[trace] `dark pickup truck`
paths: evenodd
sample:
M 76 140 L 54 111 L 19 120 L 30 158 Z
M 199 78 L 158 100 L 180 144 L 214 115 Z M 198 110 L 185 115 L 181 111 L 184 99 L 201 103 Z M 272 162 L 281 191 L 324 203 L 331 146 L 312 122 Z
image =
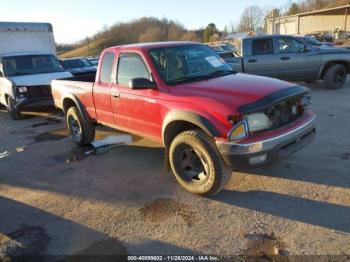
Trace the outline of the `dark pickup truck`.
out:
M 315 138 L 315 114 L 307 108 L 310 98 L 305 87 L 274 79 L 237 73 L 208 47 L 198 43 L 186 42 L 169 42 L 131 45 L 114 47 L 104 50 L 101 56 L 96 76 L 83 76 L 51 82 L 55 104 L 65 112 L 67 125 L 73 139 L 79 145 L 84 145 L 93 141 L 95 134 L 95 125 L 100 124 L 142 136 L 163 144 L 165 148 L 165 160 L 170 166 L 178 182 L 188 191 L 202 195 L 212 195 L 220 191 L 230 177 L 232 168 L 253 168 L 268 165 L 301 149 Z
M 274 36 L 250 37 L 244 38 L 238 41 L 237 48 L 238 52 L 235 57 L 225 59 L 233 68 L 237 72 L 242 72 L 250 74 L 266 76 L 294 82 L 298 82 L 302 81 L 309 82 L 324 80 L 326 87 L 330 89 L 337 89 L 343 87 L 345 83 L 347 75 L 350 71 L 350 50 L 346 49 L 334 48 L 325 49 L 313 47 L 300 38 L 291 36 L 281 35 L 272 35 Z

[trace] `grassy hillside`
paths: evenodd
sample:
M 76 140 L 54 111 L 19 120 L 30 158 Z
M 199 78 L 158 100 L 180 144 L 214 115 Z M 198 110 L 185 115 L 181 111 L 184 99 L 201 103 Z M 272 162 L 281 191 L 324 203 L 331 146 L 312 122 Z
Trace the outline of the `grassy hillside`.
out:
M 100 54 L 104 46 L 103 42 L 100 38 L 99 40 L 96 40 L 88 44 L 83 45 L 77 48 L 70 51 L 66 52 L 59 53 L 59 57 L 62 58 L 81 57 L 91 56 L 95 56 Z
M 88 39 L 84 40 L 77 44 L 73 44 L 69 49 L 74 48 L 70 51 L 57 50 L 59 51 L 59 57 L 64 58 L 84 56 L 92 56 L 99 55 L 104 48 L 118 45 L 142 42 L 169 41 L 175 40 L 202 41 L 201 34 L 202 36 L 202 30 L 194 31 L 188 31 L 180 24 L 171 20 L 148 17 L 144 17 L 127 23 L 119 23 L 107 28 Z

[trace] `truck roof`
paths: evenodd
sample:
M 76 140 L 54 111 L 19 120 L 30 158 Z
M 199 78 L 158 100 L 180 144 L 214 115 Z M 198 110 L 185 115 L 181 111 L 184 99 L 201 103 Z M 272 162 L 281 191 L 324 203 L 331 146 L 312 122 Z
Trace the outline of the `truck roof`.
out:
M 267 35 L 251 36 L 247 36 L 240 39 L 253 39 L 268 38 L 284 37 L 296 37 L 292 35 L 291 35 L 275 34 L 273 35 Z
M 158 48 L 172 47 L 185 45 L 198 44 L 202 44 L 202 43 L 187 41 L 170 41 L 166 42 L 159 42 L 145 43 L 141 43 L 124 45 L 116 46 L 108 48 L 105 50 L 122 49 L 137 49 L 148 50 Z

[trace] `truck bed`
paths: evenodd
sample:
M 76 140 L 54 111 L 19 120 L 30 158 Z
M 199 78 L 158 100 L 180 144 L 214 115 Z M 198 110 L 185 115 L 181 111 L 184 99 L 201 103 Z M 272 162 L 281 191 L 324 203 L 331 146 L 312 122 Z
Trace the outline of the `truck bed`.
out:
M 58 81 L 64 81 L 81 82 L 95 82 L 96 74 L 91 74 L 87 75 L 83 75 L 75 76 L 67 78 L 61 79 Z
M 86 107 L 87 111 L 92 113 L 92 116 L 94 116 L 95 110 L 93 98 L 93 88 L 95 80 L 95 74 L 91 75 L 76 76 L 63 79 L 57 80 L 52 81 L 51 85 L 52 89 L 52 93 L 56 107 L 60 108 L 60 109 L 64 110 L 63 100 L 64 94 L 74 94 L 75 98 L 82 102 Z M 71 98 L 74 99 L 74 97 Z

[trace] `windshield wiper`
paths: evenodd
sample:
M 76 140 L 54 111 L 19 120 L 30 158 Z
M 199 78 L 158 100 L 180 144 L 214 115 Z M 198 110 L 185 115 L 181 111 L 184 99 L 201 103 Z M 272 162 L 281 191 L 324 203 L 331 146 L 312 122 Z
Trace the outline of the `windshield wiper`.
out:
M 190 76 L 186 76 L 169 81 L 168 84 L 174 84 L 183 82 L 196 81 L 204 80 L 217 77 L 224 76 L 235 73 L 235 71 L 231 70 L 218 70 L 206 75 Z
M 14 71 L 14 76 L 21 76 L 26 75 L 30 75 L 33 74 L 29 72 L 17 71 L 15 73 Z
M 232 70 L 218 70 L 214 71 L 206 76 L 209 78 L 222 76 L 231 75 L 229 74 L 233 74 L 236 72 Z
M 205 79 L 208 77 L 205 75 L 201 75 L 199 76 L 186 76 L 175 79 L 168 82 L 170 84 L 174 84 L 182 82 L 193 81 Z
M 64 72 L 65 71 L 61 69 L 57 69 L 57 71 L 53 70 L 47 70 L 35 72 L 35 74 L 39 74 L 52 73 L 60 72 Z

